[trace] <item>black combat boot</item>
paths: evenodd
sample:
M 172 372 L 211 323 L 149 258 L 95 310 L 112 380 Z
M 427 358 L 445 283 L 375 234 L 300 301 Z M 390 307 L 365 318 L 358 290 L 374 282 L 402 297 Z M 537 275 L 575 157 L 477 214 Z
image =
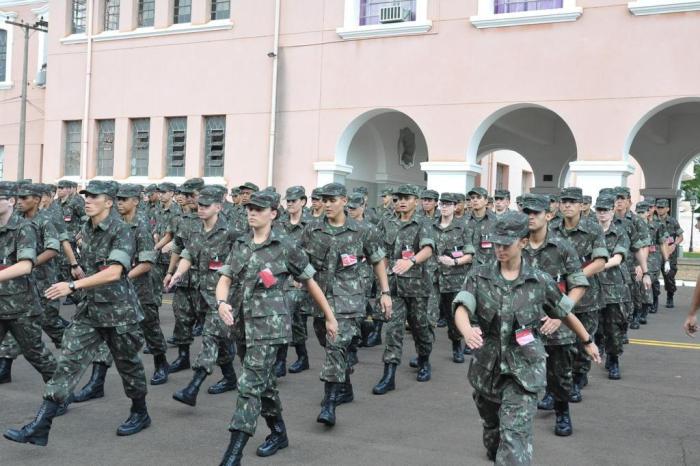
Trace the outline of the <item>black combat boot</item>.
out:
M 540 410 L 550 411 L 554 409 L 554 403 L 555 405 L 553 394 L 548 391 L 546 391 L 544 396 L 543 396 L 542 400 L 538 401 L 537 408 Z
M 382 344 L 382 339 L 381 334 L 382 330 L 383 322 L 376 319 L 373 323 L 373 329 L 370 333 L 367 339 L 367 347 L 373 347 Z
M 130 415 L 126 421 L 120 425 L 117 431 L 117 436 L 128 436 L 136 434 L 151 425 L 151 419 L 147 411 L 145 398 L 145 394 L 144 396 L 132 399 L 132 406 L 130 411 Z
M 653 297 L 653 302 L 651 306 L 650 305 L 649 313 L 653 314 L 658 312 L 658 295 L 654 294 Z
M 636 308 L 634 308 L 632 316 L 631 321 L 629 324 L 629 328 L 635 330 L 640 328 L 640 310 Z
M 462 343 L 460 340 L 459 340 L 452 342 L 453 360 L 454 363 L 464 363 L 465 359 L 464 358 Z
M 619 364 L 619 359 L 618 355 L 609 355 L 609 359 L 608 378 L 612 380 L 618 380 L 621 378 Z
M 367 320 L 362 320 L 360 327 L 360 341 L 358 345 L 360 347 L 367 347 L 367 343 L 369 336 L 372 332 L 374 328 L 374 322 Z
M 347 363 L 349 368 L 353 368 L 359 361 L 357 354 L 358 350 L 357 347 L 352 348 L 352 346 L 348 348 L 347 359 Z
M 219 394 L 237 389 L 237 377 L 232 362 L 228 362 L 230 363 L 220 366 L 223 378 L 213 385 L 208 388 L 207 392 L 210 394 Z
M 56 415 L 59 405 L 52 401 L 44 399 L 41 405 L 34 420 L 20 429 L 10 429 L 4 433 L 4 437 L 9 440 L 20 443 L 28 443 L 40 446 L 46 446 L 48 442 L 48 438 L 53 419 Z
M 295 345 L 296 354 L 298 359 L 290 365 L 288 369 L 290 373 L 298 373 L 309 369 L 309 360 L 307 350 L 305 343 L 300 343 L 302 344 Z
M 555 401 L 554 406 L 556 417 L 555 429 L 554 431 L 556 436 L 570 436 L 572 433 L 572 426 L 568 402 L 564 401 L 563 402 Z
M 573 378 L 573 382 L 571 392 L 569 398 L 569 402 L 577 403 L 582 401 L 581 386 L 583 374 L 574 374 Z
M 274 455 L 279 450 L 288 447 L 288 441 L 285 424 L 281 416 L 275 417 L 267 417 L 265 418 L 267 426 L 271 429 L 271 434 L 267 436 L 264 442 L 256 449 L 256 454 L 261 457 L 266 457 Z
M 177 359 L 170 364 L 170 368 L 169 373 L 173 373 L 188 369 L 191 367 L 190 362 L 190 349 L 189 345 L 179 345 L 179 353 Z
M 373 394 L 378 395 L 382 395 L 386 393 L 395 389 L 395 376 L 397 364 L 385 363 L 384 368 L 384 373 L 382 378 L 373 388 Z
M 173 394 L 173 399 L 194 407 L 196 404 L 198 393 L 201 386 L 208 374 L 204 369 L 200 368 L 195 370 L 192 380 L 186 387 L 178 391 Z
M 444 317 L 440 317 L 437 321 L 436 326 L 439 328 L 443 328 L 447 326 L 447 321 Z
M 431 370 L 431 365 L 429 361 L 429 356 L 418 356 L 418 373 L 416 379 L 419 382 L 425 382 L 430 380 L 432 371 Z
M 666 308 L 674 308 L 674 295 L 672 294 L 667 294 L 667 297 Z
M 178 346 L 176 342 L 175 336 L 171 336 L 166 339 L 166 343 L 172 346 Z
M 463 355 L 470 355 L 472 354 L 472 350 L 466 345 L 464 345 Z
M 419 366 L 418 356 L 413 356 L 409 361 L 409 367 L 414 368 L 418 368 Z
M 648 313 L 650 305 L 646 304 L 643 304 L 641 309 L 640 312 L 639 318 L 639 322 L 641 325 L 645 325 L 648 323 L 647 318 Z
M 13 359 L 7 358 L 0 358 L 0 384 L 9 383 L 11 382 L 11 370 Z
M 230 442 L 222 460 L 219 466 L 240 466 L 243 450 L 249 439 L 250 435 L 244 432 L 235 430 L 231 432 Z
M 105 379 L 108 368 L 106 365 L 98 363 L 94 363 L 91 377 L 87 384 L 73 397 L 73 401 L 78 403 L 87 401 L 93 399 L 104 397 L 104 387 Z
M 275 366 L 275 374 L 277 378 L 286 376 L 287 371 L 286 366 L 286 360 L 288 349 L 288 345 L 284 344 L 279 347 L 277 352 Z
M 317 419 L 317 422 L 324 424 L 330 427 L 334 426 L 336 422 L 335 410 L 337 405 L 337 400 L 340 387 L 341 384 L 332 382 L 325 382 L 325 389 L 327 394 L 324 400 L 325 402 Z
M 170 367 L 168 363 L 164 354 L 157 354 L 153 356 L 155 369 L 154 373 L 150 381 L 150 385 L 159 385 L 167 383 Z
M 149 348 L 151 347 L 145 346 L 143 350 L 143 353 L 146 354 L 152 354 L 152 350 Z

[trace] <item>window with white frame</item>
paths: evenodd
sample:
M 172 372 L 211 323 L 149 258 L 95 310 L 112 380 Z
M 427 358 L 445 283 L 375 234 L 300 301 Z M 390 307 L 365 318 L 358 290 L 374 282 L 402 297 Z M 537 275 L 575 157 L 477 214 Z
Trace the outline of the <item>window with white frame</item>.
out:
M 344 39 L 411 34 L 424 33 L 431 29 L 432 24 L 428 17 L 428 0 L 345 0 L 344 27 L 337 28 L 336 32 Z
M 86 24 L 87 6 L 86 4 L 87 0 L 71 0 L 71 34 L 81 34 L 86 32 Z
M 119 30 L 120 1 L 121 0 L 104 0 L 104 16 L 103 31 L 115 31 Z
M 137 23 L 138 27 L 151 27 L 154 25 L 155 9 L 155 0 L 138 0 L 138 14 Z
M 114 148 L 115 126 L 115 121 L 111 119 L 109 120 L 98 120 L 97 163 L 97 168 L 96 172 L 97 176 L 113 176 L 114 158 Z
M 215 20 L 230 19 L 230 0 L 211 0 L 211 12 L 210 19 Z
M 573 21 L 577 20 L 582 14 L 582 8 L 576 6 L 576 0 L 478 0 L 478 15 L 469 17 L 471 22 L 477 28 L 501 27 Z
M 150 143 L 150 118 L 131 119 L 132 126 L 131 129 L 132 138 L 131 151 L 131 176 L 148 176 L 149 151 Z
M 416 17 L 416 0 L 360 0 L 360 5 L 359 24 L 360 26 L 401 22 L 408 21 L 415 21 Z
M 209 116 L 205 118 L 205 148 L 204 177 L 210 177 L 223 176 L 224 170 L 225 136 L 226 116 Z
M 8 80 L 7 58 L 8 52 L 8 35 L 7 30 L 0 29 L 0 82 L 4 82 Z
M 78 120 L 73 121 L 66 121 L 64 124 L 65 135 L 64 158 L 64 176 L 79 176 L 80 174 L 81 131 L 82 122 Z
M 173 24 L 191 23 L 191 0 L 173 0 Z
M 494 14 L 520 12 L 527 11 L 553 9 L 563 7 L 563 0 L 494 0 Z
M 185 172 L 186 139 L 187 133 L 187 117 L 175 117 L 167 119 L 168 135 L 166 165 L 166 176 L 184 176 Z

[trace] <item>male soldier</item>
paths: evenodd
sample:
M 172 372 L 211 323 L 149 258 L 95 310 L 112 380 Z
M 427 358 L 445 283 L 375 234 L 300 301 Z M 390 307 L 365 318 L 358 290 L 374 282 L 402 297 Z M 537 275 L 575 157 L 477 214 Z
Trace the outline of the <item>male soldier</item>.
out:
M 401 360 L 405 330 L 405 322 L 409 323 L 418 356 L 417 363 L 418 368 L 417 381 L 422 382 L 430 381 L 431 376 L 431 366 L 429 360 L 434 339 L 434 332 L 428 313 L 428 301 L 431 290 L 431 279 L 425 265 L 432 255 L 435 244 L 428 224 L 424 222 L 416 215 L 416 211 L 419 189 L 411 185 L 401 185 L 395 189 L 394 194 L 397 198 L 396 209 L 398 217 L 384 219 L 379 225 L 378 234 L 383 243 L 383 248 L 386 252 L 390 279 L 390 291 L 393 308 L 391 318 L 387 323 L 384 354 L 384 375 L 372 390 L 374 394 L 381 395 L 395 389 L 395 371 Z M 381 283 L 382 294 L 388 289 Z
M 40 242 L 38 233 L 37 222 L 26 220 L 14 213 L 16 186 L 14 182 L 0 181 L 0 263 L 0 341 L 11 335 L 15 341 L 6 341 L 8 354 L 2 360 L 2 374 L 0 374 L 0 383 L 11 382 L 10 366 L 19 351 L 40 373 L 44 381 L 49 380 L 54 373 L 56 363 L 51 353 L 42 342 L 42 309 L 31 274 L 35 265 L 39 265 L 37 249 L 41 250 L 43 264 L 56 254 L 56 242 L 49 237 Z
M 52 421 L 60 405 L 67 400 L 102 342 L 106 342 L 113 356 L 127 395 L 132 401 L 131 415 L 117 430 L 117 435 L 123 436 L 137 433 L 150 425 L 151 421 L 147 411 L 145 399 L 147 390 L 145 374 L 139 351 L 143 343 L 139 323 L 143 318 L 134 295 L 130 292 L 126 274 L 130 270 L 134 251 L 134 241 L 129 226 L 110 213 L 117 193 L 107 182 L 94 180 L 80 194 L 86 194 L 85 212 L 91 220 L 81 229 L 82 245 L 82 260 L 87 277 L 81 280 L 55 283 L 46 291 L 45 296 L 50 299 L 57 299 L 79 291 L 81 295 L 77 310 L 70 327 L 65 331 L 62 352 L 53 378 L 47 382 L 44 392 L 44 400 L 34 421 L 17 430 L 10 429 L 3 435 L 10 440 L 22 443 L 30 443 L 43 446 L 47 444 Z
M 521 253 L 528 240 L 528 217 L 521 213 L 511 212 L 501 216 L 494 222 L 491 239 L 496 246 L 496 261 L 472 267 L 462 290 L 454 300 L 456 324 L 466 342 L 474 351 L 467 377 L 474 389 L 473 398 L 483 422 L 483 441 L 488 458 L 500 466 L 530 465 L 533 453 L 532 424 L 536 410 L 537 394 L 545 385 L 545 365 L 546 355 L 540 336 L 540 330 L 549 335 L 551 331 L 545 324 L 543 331 L 540 323 L 546 318 L 560 320 L 582 340 L 586 351 L 597 363 L 601 360 L 592 337 L 571 311 L 573 304 L 569 298 L 562 294 L 554 280 L 547 274 L 534 268 L 522 260 Z
M 436 272 L 440 315 L 448 328 L 448 338 L 452 341 L 453 363 L 464 363 L 462 338 L 455 325 L 452 310 L 452 302 L 456 295 L 460 291 L 468 270 L 468 266 L 472 261 L 475 252 L 472 243 L 472 233 L 465 223 L 454 219 L 455 204 L 458 198 L 456 193 L 442 193 L 440 200 L 440 206 L 441 218 L 431 224 L 432 234 L 435 240 L 437 261 L 439 265 Z
M 667 296 L 666 308 L 674 308 L 674 296 L 676 289 L 675 277 L 677 272 L 678 251 L 677 247 L 683 242 L 683 230 L 675 217 L 669 215 L 670 207 L 669 199 L 657 199 L 656 206 L 659 221 L 664 227 L 668 235 L 667 240 L 670 254 L 669 259 L 670 269 L 663 273 L 664 282 L 664 286 Z
M 440 294 L 438 290 L 437 275 L 438 263 L 434 254 L 425 264 L 432 286 L 428 302 L 428 312 L 431 326 L 444 328 L 447 324 L 446 320 L 440 321 L 439 317 L 440 311 Z M 440 212 L 437 208 L 439 193 L 434 190 L 426 190 L 422 191 L 420 197 L 421 206 L 415 213 L 431 226 L 436 220 L 441 218 Z
M 584 217 L 593 219 L 595 213 L 591 208 L 592 201 L 592 197 L 585 194 L 582 198 L 582 214 Z
M 320 193 L 324 207 L 325 216 L 323 220 L 309 223 L 304 230 L 299 244 L 308 255 L 310 263 L 317 272 L 317 281 L 328 301 L 338 322 L 337 337 L 331 341 L 323 338 L 324 332 L 318 310 L 314 322 L 314 329 L 319 340 L 325 348 L 326 356 L 320 377 L 324 381 L 325 395 L 322 409 L 316 421 L 332 427 L 336 423 L 335 409 L 339 404 L 351 402 L 354 397 L 348 362 L 348 348 L 353 338 L 359 334 L 358 319 L 365 316 L 365 289 L 362 281 L 361 264 L 364 258 L 371 263 L 381 291 L 380 303 L 387 319 L 391 314 L 392 305 L 384 261 L 384 252 L 368 226 L 361 224 L 346 216 L 347 192 L 343 184 L 331 183 L 322 187 Z
M 554 215 L 549 211 L 549 199 L 545 194 L 523 194 L 523 213 L 527 215 L 529 232 L 528 242 L 522 253 L 523 260 L 533 268 L 549 274 L 555 281 L 561 292 L 567 296 L 574 305 L 580 300 L 589 284 L 581 269 L 581 265 L 577 252 L 569 241 L 548 232 L 548 223 Z M 545 317 L 539 330 L 542 335 L 547 355 L 546 371 L 547 389 L 543 400 L 537 404 L 539 409 L 556 411 L 555 431 L 556 436 L 568 436 L 572 434 L 572 423 L 568 404 L 573 379 L 572 368 L 575 351 L 576 336 L 566 327 L 560 327 L 561 321 Z
M 174 399 L 190 406 L 195 406 L 200 387 L 206 377 L 212 373 L 216 363 L 220 368 L 224 378 L 207 391 L 211 394 L 218 394 L 235 389 L 237 385 L 236 376 L 232 363 L 235 356 L 234 342 L 229 328 L 225 326 L 218 315 L 214 292 L 219 278 L 219 273 L 238 233 L 234 230 L 230 229 L 221 214 L 224 192 L 208 185 L 200 191 L 197 201 L 198 205 L 197 215 L 200 221 L 192 230 L 184 242 L 184 249 L 179 253 L 180 259 L 177 269 L 170 281 L 168 287 L 173 287 L 194 265 L 198 270 L 197 296 L 198 308 L 205 309 L 206 319 L 203 332 L 202 349 L 193 366 L 194 373 L 189 385 L 173 394 Z
M 487 198 L 486 209 L 491 212 L 493 212 L 494 206 L 494 200 L 493 196 L 488 196 Z
M 516 203 L 518 210 L 518 211 L 522 212 L 523 207 L 522 198 L 524 196 L 517 196 L 516 199 Z
M 146 197 L 145 202 L 141 203 L 143 206 L 143 210 L 152 233 L 155 231 L 157 223 L 157 218 L 160 205 L 160 193 L 156 184 L 150 184 L 143 190 Z
M 471 203 L 468 210 L 465 210 L 465 204 L 467 200 L 465 195 L 461 193 L 456 193 L 457 195 L 456 203 L 455 208 L 454 217 L 458 219 L 464 219 L 465 222 L 468 222 L 471 212 Z
M 482 264 L 491 261 L 494 256 L 493 244 L 489 239 L 491 227 L 496 218 L 492 211 L 487 209 L 487 192 L 484 188 L 476 187 L 469 191 L 468 195 L 470 199 L 472 211 L 467 223 L 473 234 L 472 242 L 476 253 L 475 258 L 475 263 Z
M 650 242 L 648 260 L 648 270 L 652 283 L 652 304 L 648 309 L 648 313 L 656 313 L 658 309 L 658 300 L 660 292 L 659 276 L 662 270 L 670 271 L 670 264 L 668 260 L 669 254 L 669 246 L 667 240 L 668 236 L 663 225 L 654 219 L 652 206 L 647 200 L 637 203 L 636 208 L 637 214 L 648 224 L 650 235 Z M 640 317 L 640 324 L 646 323 L 646 314 Z
M 74 192 L 77 184 L 68 180 L 59 180 L 57 194 L 61 210 L 65 224 L 72 251 L 77 251 L 77 235 L 82 225 L 82 219 L 85 215 L 83 198 Z M 58 270 L 58 279 L 64 281 L 71 279 L 71 269 L 72 265 L 66 256 L 62 256 L 62 263 Z
M 156 273 L 155 277 L 158 279 L 157 290 L 157 294 L 162 294 L 162 282 L 167 272 L 170 260 L 170 251 L 172 247 L 172 235 L 167 235 L 167 231 L 171 228 L 175 219 L 181 215 L 182 211 L 180 205 L 174 201 L 175 192 L 177 188 L 175 184 L 170 182 L 164 182 L 157 185 L 157 192 L 159 195 L 159 204 L 156 211 L 156 226 L 154 231 L 155 249 L 159 252 L 156 267 Z
M 559 222 L 564 218 L 563 214 L 561 210 L 560 201 L 560 196 L 555 194 L 549 194 L 550 204 L 550 210 L 554 215 L 553 221 Z
M 601 293 L 605 307 L 601 309 L 601 322 L 605 344 L 606 362 L 605 366 L 608 371 L 608 378 L 612 380 L 620 379 L 619 357 L 623 351 L 623 342 L 627 321 L 625 310 L 623 303 L 628 302 L 633 298 L 622 274 L 621 267 L 625 267 L 625 256 L 631 254 L 630 240 L 622 225 L 613 223 L 613 209 L 618 201 L 611 196 L 602 195 L 597 198 L 595 206 L 597 219 L 604 232 L 607 249 L 610 257 L 605 265 L 605 269 L 597 276 L 601 287 Z
M 240 195 L 240 188 L 238 187 L 232 187 L 230 191 L 231 201 L 235 206 L 239 206 L 241 204 Z
M 251 182 L 246 182 L 238 187 L 239 190 L 240 202 L 239 208 L 235 209 L 234 220 L 232 225 L 234 229 L 242 232 L 248 230 L 247 216 L 245 206 L 253 193 L 260 191 L 259 187 L 255 184 Z
M 393 195 L 393 190 L 390 188 L 385 188 L 381 191 L 382 205 L 380 206 L 367 209 L 371 211 L 375 214 L 371 218 L 372 223 L 378 225 L 384 217 L 390 216 L 394 216 Z
M 580 261 L 582 270 L 590 285 L 583 297 L 575 305 L 574 312 L 589 333 L 594 335 L 598 326 L 599 310 L 603 306 L 600 295 L 600 286 L 596 275 L 602 271 L 608 258 L 608 254 L 602 229 L 597 223 L 583 220 L 581 214 L 582 190 L 577 187 L 568 187 L 561 190 L 561 210 L 562 220 L 557 222 L 553 219 L 550 223 L 550 231 L 554 234 L 569 240 L 575 248 Z M 587 384 L 587 374 L 590 369 L 590 360 L 586 357 L 584 346 L 580 340 L 573 364 L 573 382 L 569 402 L 582 402 L 581 388 Z
M 243 450 L 249 438 L 255 433 L 258 417 L 262 414 L 271 433 L 256 451 L 258 456 L 266 457 L 289 445 L 274 373 L 274 363 L 279 345 L 288 344 L 291 322 L 289 311 L 285 303 L 284 286 L 292 278 L 305 284 L 310 295 L 325 316 L 326 332 L 329 342 L 335 340 L 338 324 L 322 291 L 313 279 L 315 272 L 306 255 L 271 227 L 277 211 L 274 198 L 264 191 L 252 195 L 246 202 L 250 232 L 237 239 L 220 272 L 221 276 L 216 287 L 216 294 L 219 316 L 227 326 L 235 326 L 241 338 L 237 343 L 244 360 L 235 411 L 229 427 L 231 434 L 230 442 L 221 464 L 229 466 L 240 465 Z M 230 293 L 232 284 L 235 289 Z
M 314 218 L 318 218 L 322 216 L 324 212 L 323 203 L 322 205 L 320 193 L 320 188 L 316 188 L 312 190 L 311 199 L 311 216 Z
M 509 211 L 510 203 L 511 199 L 509 190 L 497 189 L 499 190 L 495 190 L 494 197 L 494 212 L 496 216 L 501 215 Z
M 421 191 L 420 199 L 421 203 L 421 207 L 418 212 L 419 215 L 423 216 L 431 222 L 431 223 L 440 217 L 440 213 L 437 207 L 439 197 L 439 193 L 437 191 L 429 189 Z

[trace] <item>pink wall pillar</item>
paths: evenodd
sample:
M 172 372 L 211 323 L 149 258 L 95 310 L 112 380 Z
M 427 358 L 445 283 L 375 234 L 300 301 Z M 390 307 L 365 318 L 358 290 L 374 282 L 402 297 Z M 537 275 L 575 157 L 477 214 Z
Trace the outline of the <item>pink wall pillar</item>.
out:
M 191 115 L 187 117 L 187 136 L 186 149 L 185 172 L 185 176 L 189 178 L 194 177 L 200 177 L 202 174 L 202 168 L 201 157 L 203 145 L 203 118 L 198 115 Z
M 172 16 L 173 0 L 162 0 L 155 3 L 155 7 L 154 24 L 155 28 L 164 28 L 170 26 L 172 23 Z
M 191 23 L 195 25 L 198 24 L 203 24 L 209 21 L 209 17 L 210 1 L 192 1 L 192 8 Z
M 120 2 L 120 14 L 119 29 L 121 32 L 125 32 L 130 31 L 136 28 L 137 24 L 137 12 L 138 14 L 137 2 L 126 1 L 128 2 Z
M 127 178 L 130 174 L 130 159 L 129 155 L 130 141 L 131 140 L 129 120 L 128 118 L 117 118 L 115 122 L 114 160 L 113 175 L 115 179 L 119 180 Z
M 165 161 L 167 142 L 166 122 L 164 117 L 152 117 L 150 121 L 149 160 L 148 172 L 150 179 L 162 179 L 165 175 Z

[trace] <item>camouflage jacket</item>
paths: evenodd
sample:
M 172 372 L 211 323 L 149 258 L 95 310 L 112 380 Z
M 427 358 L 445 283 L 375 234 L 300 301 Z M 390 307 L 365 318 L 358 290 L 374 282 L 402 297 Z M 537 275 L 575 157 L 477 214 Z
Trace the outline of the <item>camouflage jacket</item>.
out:
M 619 228 L 625 231 L 629 240 L 629 253 L 625 255 L 625 263 L 629 269 L 633 269 L 636 264 L 635 253 L 641 248 L 649 246 L 650 242 L 650 236 L 647 224 L 637 215 L 631 212 L 626 212 L 624 216 L 618 216 L 616 213 L 613 218 L 613 223 Z
M 168 231 L 173 233 L 173 245 L 171 251 L 176 254 L 180 255 L 185 248 L 189 246 L 194 232 L 200 228 L 201 222 L 195 213 L 190 212 L 188 213 L 183 212 L 179 216 L 175 217 Z M 190 270 L 183 276 L 181 281 L 175 286 L 187 288 L 198 288 L 198 263 L 192 263 Z
M 67 197 L 64 201 L 60 201 L 60 205 L 67 232 L 71 242 L 75 241 L 75 237 L 79 232 L 84 222 L 85 213 L 84 208 L 84 199 L 79 195 L 75 194 Z
M 472 242 L 472 233 L 464 222 L 458 221 L 453 218 L 450 224 L 443 229 L 440 224 L 442 219 L 438 219 L 431 225 L 432 231 L 432 235 L 435 241 L 435 250 L 433 255 L 436 259 L 441 256 L 447 256 L 453 259 L 457 259 L 468 254 L 474 255 L 475 251 Z M 437 274 L 438 280 L 438 288 L 440 293 L 455 293 L 461 290 L 467 273 L 469 268 L 468 264 L 456 266 L 447 266 L 438 262 Z
M 35 265 L 37 256 L 38 234 L 36 225 L 12 215 L 6 225 L 0 227 L 0 268 L 6 268 L 22 260 L 29 260 Z M 11 280 L 0 282 L 0 319 L 14 319 L 24 316 L 36 316 L 41 314 L 42 310 L 39 303 L 36 287 L 30 275 L 25 275 Z
M 408 271 L 398 276 L 392 271 L 398 259 L 407 259 L 418 253 L 423 247 L 429 246 L 435 251 L 435 242 L 429 225 L 414 214 L 410 220 L 405 222 L 396 217 L 386 217 L 380 223 L 378 229 L 378 236 L 383 243 L 383 248 L 388 259 L 387 271 L 389 278 L 392 296 L 407 297 L 427 297 L 431 294 L 432 282 L 426 263 L 413 265 Z
M 485 215 L 479 218 L 471 214 L 465 219 L 467 226 L 472 232 L 472 243 L 476 253 L 474 264 L 481 264 L 489 262 L 495 258 L 494 247 L 489 238 L 491 227 L 496 218 L 494 213 L 487 209 Z
M 581 269 L 585 268 L 590 262 L 598 258 L 608 259 L 608 253 L 605 240 L 602 229 L 597 223 L 581 219 L 576 227 L 570 230 L 565 228 L 564 220 L 550 224 L 549 228 L 550 233 L 569 240 L 574 247 L 581 263 Z M 576 305 L 574 309 L 574 313 L 580 313 L 596 311 L 604 306 L 600 294 L 600 287 L 597 276 L 588 278 L 590 287 Z
M 230 252 L 237 235 L 234 230 L 229 229 L 225 217 L 219 215 L 215 224 L 209 232 L 205 230 L 204 223 L 200 220 L 197 228 L 192 231 L 190 239 L 181 254 L 181 258 L 188 260 L 198 269 L 198 284 L 200 293 L 210 307 L 210 311 L 215 312 L 217 308 L 215 294 L 216 288 L 219 278 L 219 272 Z
M 59 242 L 67 241 L 71 240 L 70 239 L 67 232 L 66 226 L 59 203 L 53 201 L 44 211 L 51 219 L 58 234 Z M 62 253 L 62 248 L 60 252 Z
M 667 239 L 667 244 L 673 244 L 677 238 L 677 237 L 681 236 L 684 232 L 676 218 L 668 214 L 665 219 L 658 217 L 658 222 L 662 224 L 668 236 Z M 676 247 L 674 251 L 669 258 L 669 262 L 673 263 L 677 262 L 678 256 L 678 247 Z
M 254 244 L 252 234 L 238 237 L 234 242 L 229 255 L 219 273 L 232 279 L 232 304 L 235 321 L 243 323 L 246 346 L 285 344 L 289 342 L 291 334 L 291 317 L 285 301 L 284 285 L 291 274 L 300 283 L 314 277 L 315 271 L 305 253 L 273 230 L 266 241 L 260 244 Z
M 151 233 L 155 233 L 157 227 L 159 210 L 161 209 L 161 203 L 158 201 L 154 203 L 147 201 L 139 204 L 140 206 L 143 205 L 143 210 L 146 217 L 148 226 Z
M 287 236 L 288 240 L 297 247 L 300 247 L 301 238 L 304 230 L 310 219 L 302 213 L 299 223 L 293 224 L 289 221 L 289 217 L 284 221 L 278 223 L 277 227 L 280 232 Z M 285 289 L 291 291 L 297 291 L 302 289 L 296 287 L 294 279 L 290 276 L 289 280 L 285 285 Z
M 38 241 L 36 251 L 37 257 L 47 250 L 53 250 L 60 254 L 61 249 L 59 238 L 54 224 L 49 214 L 45 211 L 39 211 L 35 217 L 31 219 L 24 219 L 34 224 L 36 228 Z M 56 270 L 56 260 L 52 259 L 41 265 L 35 266 L 32 271 L 32 277 L 36 284 L 38 292 L 43 295 L 45 290 L 57 281 Z
M 611 259 L 615 254 L 620 254 L 624 257 L 620 266 L 611 268 L 604 270 L 597 275 L 601 288 L 601 295 L 603 304 L 613 304 L 631 301 L 631 293 L 622 270 L 625 266 L 625 259 L 630 253 L 630 241 L 623 229 L 621 225 L 612 223 L 608 230 L 604 232 L 607 250 Z
M 650 242 L 648 258 L 648 271 L 651 273 L 658 273 L 662 270 L 664 259 L 661 250 L 661 244 L 668 244 L 668 235 L 663 224 L 656 221 L 647 222 L 649 228 L 651 241 Z
M 116 327 L 140 322 L 144 318 L 132 286 L 127 277 L 135 252 L 135 242 L 131 227 L 115 216 L 111 214 L 94 228 L 89 220 L 82 229 L 81 265 L 87 277 L 93 275 L 113 264 L 120 264 L 124 268 L 121 277 L 115 282 L 80 291 L 80 300 L 74 317 L 95 327 Z
M 522 257 L 529 265 L 550 275 L 555 281 L 561 292 L 568 295 L 571 290 L 578 287 L 589 288 L 589 281 L 583 273 L 578 255 L 572 244 L 567 240 L 550 233 L 548 233 L 544 242 L 538 249 L 533 249 L 529 243 L 523 250 Z M 559 345 L 572 344 L 576 342 L 576 335 L 567 327 L 563 324 L 556 332 L 548 336 L 542 336 L 546 345 Z
M 131 224 L 123 220 L 131 229 L 132 235 L 135 241 L 134 253 L 132 256 L 131 266 L 132 268 L 141 263 L 149 263 L 154 266 L 157 259 L 158 252 L 154 250 L 154 241 L 151 232 L 150 226 L 146 219 L 137 215 Z M 156 296 L 156 289 L 161 290 L 156 286 L 157 274 L 152 270 L 132 280 L 139 302 L 143 305 L 160 305 L 162 300 L 158 292 Z
M 325 218 L 311 222 L 304 228 L 299 245 L 308 255 L 311 264 L 317 272 L 316 280 L 330 302 L 336 316 L 346 318 L 362 317 L 365 312 L 365 285 L 362 272 L 362 261 L 366 260 L 373 264 L 383 260 L 385 254 L 368 225 L 359 223 L 350 217 L 346 217 L 345 225 L 338 227 L 331 226 Z
M 492 399 L 500 399 L 501 376 L 511 376 L 527 391 L 534 393 L 544 388 L 546 384 L 546 353 L 538 330 L 545 315 L 555 319 L 564 319 L 574 307 L 572 301 L 562 293 L 550 275 L 532 267 L 523 260 L 519 276 L 511 282 L 506 281 L 500 273 L 500 262 L 494 262 L 473 267 L 468 274 L 463 288 L 453 302 L 453 306 L 462 305 L 467 309 L 472 326 L 478 326 L 481 330 L 484 343 L 480 349 L 474 351 L 468 373 L 468 378 L 474 389 Z M 522 339 L 522 333 L 532 336 L 531 342 Z M 522 346 L 516 339 L 516 334 L 520 335 Z

